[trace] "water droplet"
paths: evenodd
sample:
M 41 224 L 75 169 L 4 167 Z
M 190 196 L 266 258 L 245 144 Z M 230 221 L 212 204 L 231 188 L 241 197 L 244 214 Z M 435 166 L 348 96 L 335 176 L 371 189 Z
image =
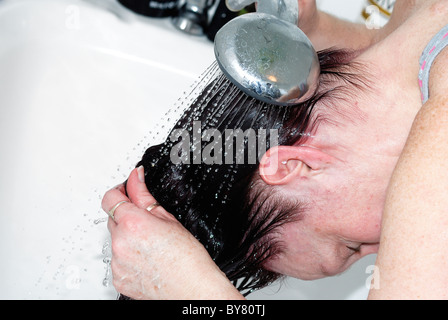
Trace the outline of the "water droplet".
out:
M 102 285 L 105 287 L 109 287 L 110 283 L 110 280 L 108 278 L 104 278 L 102 282 Z
M 94 220 L 94 224 L 96 225 L 107 221 L 108 219 L 108 217 L 103 217 L 105 218 L 101 218 Z

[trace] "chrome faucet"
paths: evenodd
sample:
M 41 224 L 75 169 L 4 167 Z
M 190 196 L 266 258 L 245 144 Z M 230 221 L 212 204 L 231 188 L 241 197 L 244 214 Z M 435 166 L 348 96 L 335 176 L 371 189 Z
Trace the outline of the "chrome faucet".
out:
M 180 8 L 177 16 L 172 18 L 172 22 L 176 28 L 182 31 L 192 35 L 203 35 L 208 21 L 208 10 L 210 6 L 207 0 L 185 0 L 185 3 L 182 4 Z

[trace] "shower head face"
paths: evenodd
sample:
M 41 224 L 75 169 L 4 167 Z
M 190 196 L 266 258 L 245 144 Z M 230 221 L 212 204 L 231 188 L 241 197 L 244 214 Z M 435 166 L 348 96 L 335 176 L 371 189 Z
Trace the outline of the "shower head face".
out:
M 269 14 L 259 13 L 250 13 L 238 17 L 232 20 L 219 30 L 215 38 L 215 53 L 218 64 L 225 75 L 230 80 L 241 90 L 253 97 L 261 101 L 280 106 L 289 106 L 297 104 L 314 93 L 317 87 L 320 68 L 317 55 L 311 43 L 304 33 L 296 26 L 291 23 L 281 20 Z

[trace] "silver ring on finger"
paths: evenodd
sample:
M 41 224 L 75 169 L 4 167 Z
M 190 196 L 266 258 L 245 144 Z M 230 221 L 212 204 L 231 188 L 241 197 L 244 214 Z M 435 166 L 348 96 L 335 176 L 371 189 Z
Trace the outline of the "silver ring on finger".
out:
M 145 209 L 149 212 L 152 212 L 150 211 L 157 207 L 161 205 L 157 202 L 156 202 L 152 204 Z
M 115 218 L 114 214 L 118 207 L 123 204 L 126 203 L 128 203 L 128 201 L 122 201 L 118 203 L 108 212 L 108 214 L 112 219 L 115 223 Z

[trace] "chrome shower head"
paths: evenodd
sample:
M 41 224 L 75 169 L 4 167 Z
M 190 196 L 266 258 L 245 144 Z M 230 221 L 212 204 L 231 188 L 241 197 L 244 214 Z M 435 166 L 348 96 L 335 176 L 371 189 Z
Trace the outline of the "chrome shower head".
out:
M 260 12 L 245 14 L 232 20 L 219 30 L 215 38 L 215 53 L 218 64 L 226 77 L 245 93 L 261 101 L 280 106 L 290 106 L 302 102 L 316 91 L 320 69 L 317 54 L 308 38 L 297 26 L 289 21 L 297 21 L 297 16 L 291 14 L 291 10 L 285 10 L 284 0 L 274 1 L 277 5 L 273 13 L 272 0 L 264 0 L 269 2 L 268 6 L 259 1 L 258 11 L 260 6 L 271 13 Z M 228 5 L 230 1 L 237 2 L 242 0 L 228 0 Z M 293 2 L 297 4 L 297 0 L 286 0 Z

